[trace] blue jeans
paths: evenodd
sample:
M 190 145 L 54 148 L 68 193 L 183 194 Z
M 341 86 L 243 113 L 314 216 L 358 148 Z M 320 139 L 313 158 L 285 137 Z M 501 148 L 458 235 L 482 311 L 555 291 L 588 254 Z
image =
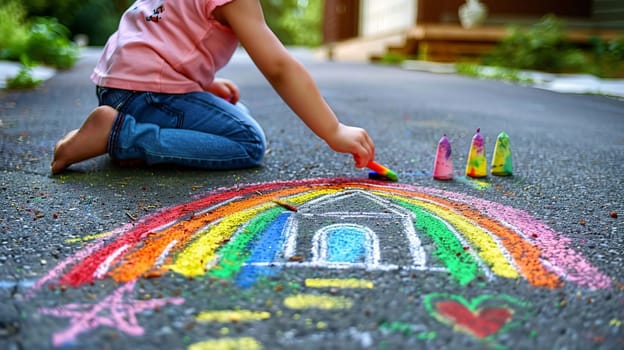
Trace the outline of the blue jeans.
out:
M 121 160 L 141 159 L 150 164 L 169 163 L 198 168 L 223 170 L 245 168 L 257 166 L 261 163 L 266 147 L 266 141 L 264 133 L 257 121 L 251 117 L 247 108 L 240 103 L 234 105 L 223 99 L 207 92 L 197 92 L 182 94 L 171 94 L 135 91 L 98 87 L 96 91 L 100 105 L 108 105 L 119 111 L 109 137 L 107 152 L 113 158 Z

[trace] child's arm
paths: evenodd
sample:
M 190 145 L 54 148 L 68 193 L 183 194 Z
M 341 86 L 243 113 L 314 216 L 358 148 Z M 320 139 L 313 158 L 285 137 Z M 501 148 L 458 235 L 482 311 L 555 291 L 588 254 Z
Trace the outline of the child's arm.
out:
M 357 167 L 364 167 L 369 161 L 374 159 L 374 143 L 364 129 L 348 126 L 341 124 L 331 109 L 322 97 L 315 83 L 304 67 L 295 59 L 290 54 L 266 24 L 259 1 L 255 0 L 235 0 L 216 9 L 216 15 L 228 23 L 256 65 L 281 97 L 309 128 L 329 145 L 334 151 L 353 154 Z

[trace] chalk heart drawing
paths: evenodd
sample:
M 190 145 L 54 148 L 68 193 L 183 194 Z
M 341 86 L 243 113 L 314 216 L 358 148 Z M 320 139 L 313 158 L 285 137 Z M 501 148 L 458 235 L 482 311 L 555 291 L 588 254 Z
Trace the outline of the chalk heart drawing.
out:
M 506 330 L 517 324 L 522 317 L 527 304 L 510 296 L 504 295 L 495 296 L 487 295 L 477 297 L 469 301 L 462 297 L 457 295 L 441 293 L 434 293 L 425 296 L 425 306 L 430 315 L 439 321 L 480 339 L 486 339 Z
M 56 266 L 33 285 L 31 294 L 48 284 L 78 287 L 108 276 L 118 282 L 131 282 L 143 276 L 157 276 L 170 272 L 188 276 L 204 276 L 234 280 L 241 287 L 251 286 L 261 276 L 275 273 L 284 268 L 309 268 L 385 270 L 405 269 L 438 272 L 449 275 L 460 285 L 465 285 L 476 279 L 492 280 L 496 278 L 516 279 L 522 278 L 535 287 L 558 288 L 567 282 L 594 289 L 611 287 L 611 279 L 589 263 L 581 254 L 573 250 L 571 241 L 522 210 L 463 194 L 432 188 L 360 179 L 332 178 L 269 182 L 216 189 L 187 203 L 166 208 L 132 223 L 113 230 L 90 243 Z M 295 205 L 298 210 L 294 211 L 276 203 L 276 199 Z

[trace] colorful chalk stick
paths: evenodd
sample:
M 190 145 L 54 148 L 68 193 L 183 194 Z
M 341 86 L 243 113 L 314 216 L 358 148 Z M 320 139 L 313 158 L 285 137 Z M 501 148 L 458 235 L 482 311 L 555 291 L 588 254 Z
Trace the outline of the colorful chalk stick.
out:
M 498 176 L 507 176 L 512 175 L 513 170 L 512 161 L 512 155 L 510 146 L 509 137 L 505 132 L 501 132 L 498 136 L 495 146 L 493 156 L 491 167 L 491 174 Z
M 487 176 L 487 163 L 485 147 L 484 140 L 480 133 L 480 127 L 474 136 L 473 136 L 471 145 L 468 156 L 465 174 L 470 177 L 476 178 L 483 177 Z
M 433 178 L 439 180 L 449 180 L 453 178 L 453 166 L 451 154 L 451 145 L 446 135 L 446 133 L 440 140 L 437 147 L 436 156 L 434 163 L 433 174 Z

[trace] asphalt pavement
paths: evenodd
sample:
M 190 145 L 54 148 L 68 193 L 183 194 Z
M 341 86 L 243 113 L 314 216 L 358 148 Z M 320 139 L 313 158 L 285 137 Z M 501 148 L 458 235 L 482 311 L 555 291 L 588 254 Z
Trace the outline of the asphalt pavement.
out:
M 399 182 L 369 179 L 368 169 L 354 169 L 350 156 L 335 153 L 309 131 L 283 103 L 244 54 L 238 54 L 221 74 L 239 84 L 242 98 L 265 129 L 269 146 L 262 167 L 237 171 L 205 171 L 168 166 L 127 168 L 113 164 L 106 155 L 74 165 L 60 175 L 50 176 L 49 165 L 56 140 L 79 125 L 96 103 L 95 89 L 89 79 L 98 51 L 89 49 L 73 69 L 57 72 L 34 91 L 0 91 L 0 349 L 624 349 L 624 244 L 622 218 L 624 214 L 624 100 L 596 94 L 568 94 L 502 82 L 376 65 L 320 61 L 304 52 L 295 52 L 317 81 L 323 95 L 343 122 L 366 128 L 375 141 L 377 161 L 397 173 Z M 473 136 L 479 128 L 484 141 L 489 170 L 499 132 L 509 135 L 514 175 L 471 178 L 464 175 Z M 431 178 L 437 143 L 446 134 L 452 146 L 453 181 L 439 181 Z

